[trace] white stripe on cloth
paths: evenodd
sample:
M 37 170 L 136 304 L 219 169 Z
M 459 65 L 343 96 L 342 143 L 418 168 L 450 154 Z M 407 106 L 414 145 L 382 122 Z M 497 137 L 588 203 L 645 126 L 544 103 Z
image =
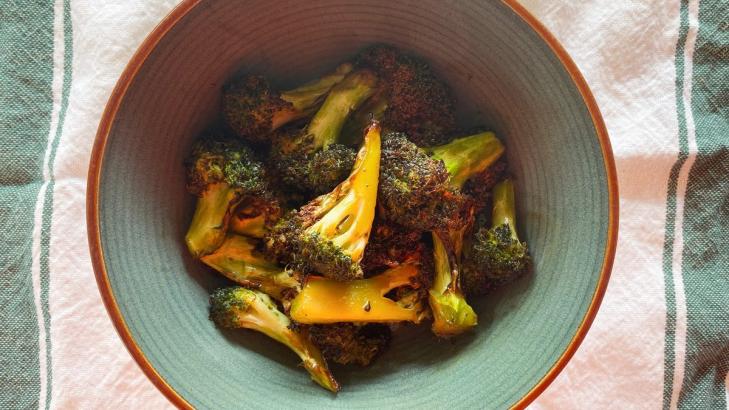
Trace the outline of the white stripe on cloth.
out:
M 42 183 L 37 196 L 34 217 L 32 236 L 32 248 L 31 277 L 36 315 L 39 332 L 38 348 L 39 366 L 39 394 L 38 409 L 45 409 L 47 404 L 46 400 L 48 389 L 48 363 L 46 338 L 45 317 L 41 292 L 41 271 L 43 216 L 48 185 L 51 179 L 50 170 L 50 159 L 54 141 L 58 138 L 57 131 L 62 101 L 63 78 L 64 72 L 64 50 L 65 46 L 64 37 L 63 0 L 54 1 L 53 42 L 52 95 L 52 107 L 49 131 L 42 169 Z
M 695 161 L 697 150 L 695 127 L 692 108 L 692 95 L 693 57 L 698 29 L 699 0 L 690 0 L 688 7 L 688 29 L 684 51 L 683 89 L 682 93 L 688 145 L 688 156 L 680 170 L 677 183 L 676 200 L 676 213 L 674 235 L 674 244 L 672 264 L 676 310 L 673 381 L 670 408 L 677 409 L 685 371 L 687 319 L 687 309 L 682 267 L 684 243 L 683 238 L 683 225 L 685 200 L 689 173 Z
M 587 2 L 548 2 L 529 0 L 523 2 L 555 35 L 565 47 L 585 76 L 604 117 L 616 159 L 620 192 L 620 222 L 619 241 L 610 283 L 601 308 L 591 329 L 577 353 L 554 382 L 532 405 L 537 409 L 627 408 L 658 408 L 663 399 L 663 388 L 666 311 L 662 257 L 665 234 L 667 182 L 678 151 L 678 123 L 676 112 L 675 56 L 679 25 L 679 3 L 656 0 L 640 2 L 617 2 L 610 0 L 598 0 Z
M 54 166 L 55 186 L 50 248 L 50 297 L 52 352 L 53 358 L 51 400 L 53 408 L 64 409 L 128 408 L 133 409 L 160 409 L 171 408 L 170 404 L 147 379 L 126 350 L 113 327 L 101 300 L 90 261 L 85 228 L 85 201 L 87 168 L 94 137 L 102 111 L 119 75 L 143 39 L 174 6 L 176 1 L 133 0 L 121 2 L 114 0 L 72 0 L 73 48 L 72 81 L 67 112 Z

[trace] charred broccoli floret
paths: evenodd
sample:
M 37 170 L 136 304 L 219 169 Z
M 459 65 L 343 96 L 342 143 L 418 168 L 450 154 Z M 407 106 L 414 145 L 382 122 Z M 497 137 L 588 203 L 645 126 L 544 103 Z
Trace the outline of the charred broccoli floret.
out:
M 380 157 L 380 125 L 374 121 L 367 131 L 363 145 L 360 150 L 350 176 L 329 193 L 316 198 L 297 211 L 290 213 L 278 222 L 266 239 L 267 248 L 274 258 L 304 273 L 317 272 L 340 281 L 360 278 L 364 275 L 359 262 L 362 258 L 367 244 L 374 216 L 378 182 Z
M 424 245 L 422 241 L 422 232 L 416 231 L 402 227 L 396 224 L 388 223 L 384 221 L 375 219 L 368 244 L 361 264 L 366 276 L 373 273 L 377 273 L 384 269 L 394 267 L 402 263 L 415 260 L 419 260 L 425 252 Z
M 275 167 L 283 182 L 291 188 L 321 194 L 329 191 L 346 178 L 351 170 L 356 154 L 353 148 L 337 143 L 344 123 L 351 113 L 355 109 L 373 93 L 377 79 L 371 71 L 359 70 L 351 73 L 333 88 L 316 114 L 303 129 L 290 129 L 277 135 L 270 156 L 270 162 Z
M 477 315 L 466 300 L 460 285 L 460 273 L 458 245 L 449 238 L 441 238 L 440 234 L 433 232 L 432 236 L 433 240 L 434 277 L 433 284 L 429 292 L 429 302 L 433 317 L 432 331 L 437 335 L 443 337 L 455 336 L 477 326 Z
M 252 151 L 242 143 L 236 140 L 211 137 L 205 137 L 195 142 L 189 162 L 187 187 L 190 192 L 198 197 L 195 212 L 185 239 L 189 250 L 196 258 L 214 251 L 224 240 L 231 214 L 237 205 L 244 199 L 260 208 L 266 208 L 270 214 L 277 214 L 278 203 L 269 188 L 263 166 L 255 157 Z
M 455 105 L 449 89 L 433 72 L 427 63 L 420 59 L 402 54 L 392 46 L 378 45 L 363 50 L 357 58 L 357 66 L 371 68 L 382 80 L 380 86 L 383 92 L 377 94 L 373 100 L 367 104 L 367 109 L 375 115 L 381 112 L 383 127 L 404 132 L 418 145 L 425 146 L 443 144 L 449 141 L 448 137 L 455 128 Z
M 493 192 L 493 202 L 491 227 L 483 226 L 476 230 L 472 238 L 466 242 L 464 269 L 464 288 L 471 294 L 481 294 L 486 292 L 490 286 L 511 281 L 529 270 L 531 264 L 531 260 L 526 243 L 519 240 L 516 228 L 514 189 L 513 182 L 508 179 L 496 185 Z
M 268 136 L 271 132 L 288 123 L 312 114 L 321 103 L 323 99 L 333 86 L 340 82 L 352 69 L 352 65 L 347 63 L 338 67 L 335 72 L 291 90 L 279 93 L 272 89 L 264 77 L 252 75 L 238 78 L 224 87 L 222 104 L 224 118 L 231 129 L 239 136 L 254 142 L 268 142 Z
M 337 392 L 341 388 L 329 370 L 326 362 L 318 348 L 312 343 L 304 331 L 295 331 L 289 318 L 279 311 L 275 303 L 265 293 L 241 287 L 230 287 L 217 290 L 210 295 L 210 318 L 219 328 L 246 328 L 260 332 L 287 346 L 299 356 L 314 381 L 323 387 L 333 392 Z
M 391 339 L 391 331 L 387 325 L 377 324 L 358 325 L 351 323 L 338 323 L 329 325 L 309 325 L 309 333 L 312 340 L 320 349 L 326 359 L 343 365 L 354 364 L 361 366 L 368 366 L 388 346 Z
M 244 198 L 237 207 L 232 216 L 230 222 L 229 227 L 231 231 L 240 235 L 256 238 L 263 238 L 265 235 L 278 220 L 281 216 L 282 212 L 280 201 L 276 200 L 272 201 L 268 198 L 261 200 L 257 198 Z
M 405 263 L 370 278 L 343 282 L 311 275 L 302 289 L 291 302 L 290 317 L 298 323 L 311 324 L 327 324 L 345 322 L 383 323 L 404 321 L 418 323 L 423 317 L 424 306 L 415 297 L 404 300 L 393 300 L 385 296 L 392 290 L 403 286 L 417 290 L 421 285 L 420 266 L 416 263 Z
M 467 179 L 484 171 L 503 154 L 504 148 L 500 141 L 490 131 L 457 139 L 447 144 L 435 147 L 422 149 L 410 141 L 403 133 L 389 133 L 383 138 L 382 161 L 379 191 L 379 208 L 383 217 L 411 229 L 423 231 L 436 230 L 454 230 L 467 224 L 474 199 L 460 191 Z
M 300 279 L 298 275 L 281 267 L 267 260 L 259 250 L 259 245 L 256 240 L 242 236 L 230 234 L 218 249 L 212 253 L 202 257 L 201 261 L 216 270 L 229 279 L 248 288 L 259 289 L 278 300 L 283 300 L 294 296 L 300 287 Z

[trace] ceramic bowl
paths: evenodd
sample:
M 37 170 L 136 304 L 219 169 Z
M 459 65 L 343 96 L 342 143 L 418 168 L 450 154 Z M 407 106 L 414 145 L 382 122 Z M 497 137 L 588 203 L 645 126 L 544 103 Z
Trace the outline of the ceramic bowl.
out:
M 290 1 L 184 0 L 150 35 L 125 69 L 103 115 L 93 152 L 88 184 L 88 223 L 91 252 L 101 293 L 121 338 L 147 375 L 173 403 L 181 407 L 213 408 L 501 408 L 526 405 L 545 389 L 567 362 L 587 332 L 605 290 L 615 250 L 617 226 L 617 185 L 610 145 L 597 106 L 577 68 L 552 36 L 516 2 L 342 0 Z M 474 304 L 481 322 L 473 333 L 445 342 L 430 335 L 427 326 L 398 333 L 390 349 L 371 367 L 360 369 L 333 368 L 344 389 L 336 396 L 313 384 L 291 351 L 263 336 L 246 331 L 220 332 L 207 318 L 207 293 L 224 281 L 188 256 L 183 239 L 195 202 L 185 190 L 183 160 L 197 134 L 217 116 L 222 83 L 238 71 L 264 73 L 284 87 L 326 72 L 366 45 L 383 41 L 424 57 L 453 88 L 462 124 L 485 124 L 505 141 L 512 172 L 516 180 L 520 229 L 531 248 L 535 260 L 534 274 Z

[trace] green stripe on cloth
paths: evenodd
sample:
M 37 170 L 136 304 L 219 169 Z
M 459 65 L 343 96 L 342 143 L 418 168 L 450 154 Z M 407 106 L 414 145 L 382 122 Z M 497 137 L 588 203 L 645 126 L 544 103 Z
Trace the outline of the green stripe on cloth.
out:
M 670 171 L 667 196 L 665 236 L 663 252 L 663 265 L 666 308 L 666 320 L 664 358 L 664 385 L 663 408 L 669 408 L 671 401 L 675 362 L 676 300 L 673 266 L 677 192 L 679 174 L 688 157 L 688 138 L 683 97 L 684 81 L 684 54 L 688 33 L 689 24 L 688 19 L 688 0 L 681 0 L 680 5 L 680 19 L 679 34 L 675 54 L 675 62 L 676 82 L 675 93 L 678 122 L 679 151 L 678 156 Z
M 49 300 L 50 266 L 50 244 L 54 197 L 55 180 L 54 175 L 54 164 L 58 146 L 60 142 L 66 115 L 72 79 L 73 47 L 73 37 L 70 0 L 63 0 L 63 19 L 64 61 L 62 86 L 61 103 L 57 124 L 50 146 L 45 149 L 50 149 L 48 156 L 48 186 L 44 200 L 42 215 L 41 248 L 40 262 L 41 286 L 41 299 L 44 315 L 43 320 L 46 331 L 46 373 L 48 381 L 45 400 L 46 408 L 50 409 L 52 392 L 51 329 L 51 324 Z
M 53 3 L 48 1 L 26 0 L 4 2 L 0 10 L 0 134 L 4 137 L 0 151 L 0 227 L 5 238 L 0 244 L 0 321 L 4 328 L 0 335 L 0 408 L 29 408 L 38 406 L 40 389 L 39 348 L 39 333 L 31 275 L 32 253 L 32 236 L 35 204 L 41 184 L 43 159 L 50 129 L 52 108 L 53 46 Z
M 729 3 L 725 0 L 702 0 L 699 9 L 699 28 L 693 62 L 692 112 L 695 122 L 698 153 L 693 167 L 689 175 L 685 209 L 683 273 L 687 306 L 687 336 L 685 374 L 678 407 L 687 409 L 708 408 L 717 409 L 726 408 L 726 378 L 729 371 Z

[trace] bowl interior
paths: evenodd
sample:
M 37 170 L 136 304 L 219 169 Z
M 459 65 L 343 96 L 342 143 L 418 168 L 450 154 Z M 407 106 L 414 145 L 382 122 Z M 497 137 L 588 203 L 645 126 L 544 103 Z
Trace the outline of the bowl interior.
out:
M 371 408 L 408 406 L 502 408 L 515 403 L 539 382 L 569 345 L 595 294 L 608 243 L 609 197 L 605 161 L 589 111 L 567 71 L 544 41 L 510 8 L 499 2 L 385 1 L 251 1 L 219 0 L 200 2 L 165 35 L 132 80 L 113 121 L 104 154 L 98 190 L 99 230 L 108 279 L 119 309 L 137 345 L 164 380 L 190 404 L 202 408 L 272 407 L 320 408 L 324 406 Z M 207 319 L 208 292 L 225 281 L 189 257 L 182 240 L 193 210 L 193 199 L 185 191 L 183 161 L 195 136 L 217 116 L 221 84 L 238 70 L 265 74 L 283 87 L 316 76 L 352 56 L 361 46 L 383 41 L 424 56 L 454 89 L 463 123 L 488 125 L 506 142 L 511 169 L 516 179 L 520 227 L 534 254 L 535 274 L 476 303 L 480 324 L 474 333 L 447 342 L 431 337 L 427 326 L 398 333 L 390 350 L 371 367 L 364 369 L 333 368 L 344 389 L 335 397 L 312 383 L 291 352 L 269 339 L 249 331 L 219 332 Z

